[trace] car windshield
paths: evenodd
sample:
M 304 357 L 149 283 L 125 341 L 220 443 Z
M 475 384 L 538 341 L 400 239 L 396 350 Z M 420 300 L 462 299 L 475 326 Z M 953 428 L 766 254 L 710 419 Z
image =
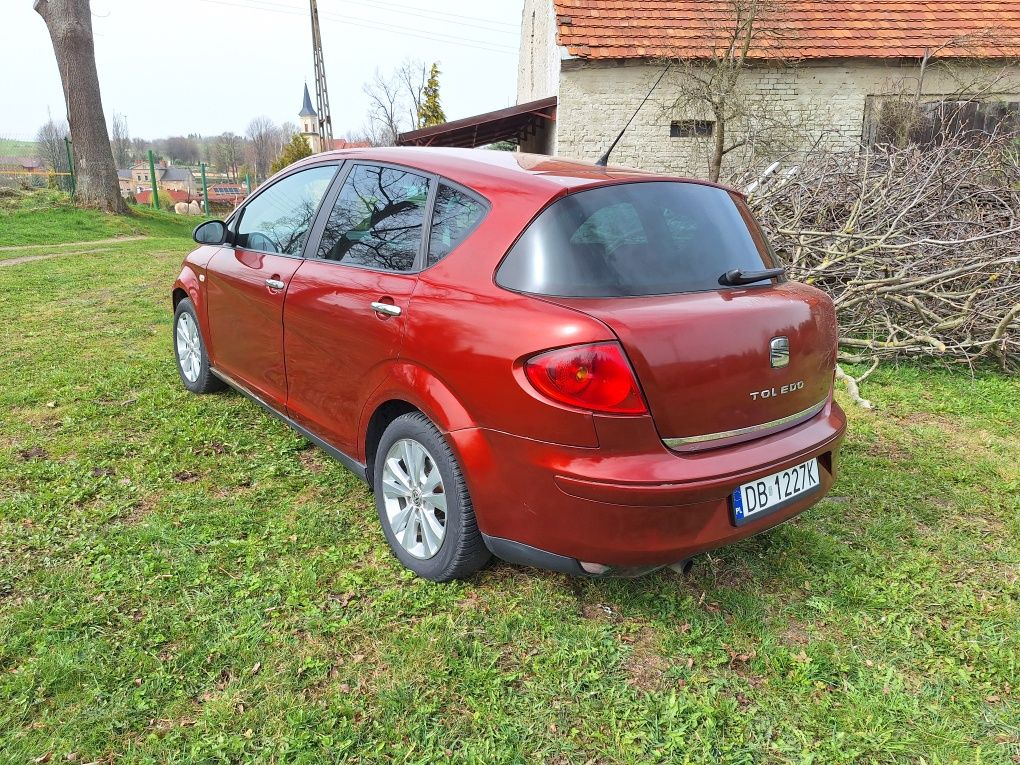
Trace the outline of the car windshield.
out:
M 753 272 L 774 267 L 775 261 L 742 198 L 724 189 L 701 184 L 669 181 L 618 184 L 571 194 L 553 203 L 535 219 L 504 259 L 497 273 L 497 283 L 510 289 L 542 295 L 576 297 L 617 297 L 651 295 L 723 289 L 719 278 L 731 269 Z

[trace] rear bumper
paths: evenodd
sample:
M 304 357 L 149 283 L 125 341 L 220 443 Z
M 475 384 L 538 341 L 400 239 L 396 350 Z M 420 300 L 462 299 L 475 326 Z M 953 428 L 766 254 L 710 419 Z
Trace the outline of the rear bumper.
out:
M 545 443 L 486 429 L 467 429 L 449 433 L 465 468 L 479 526 L 494 553 L 504 558 L 582 574 L 578 561 L 628 569 L 669 565 L 760 532 L 796 516 L 823 498 L 835 481 L 839 451 L 846 428 L 845 414 L 831 401 L 818 415 L 794 428 L 752 442 L 694 453 L 676 453 L 664 447 L 649 419 L 595 417 L 600 448 L 588 449 Z M 729 496 L 737 486 L 813 458 L 819 458 L 820 489 L 773 513 L 738 527 L 733 522 Z

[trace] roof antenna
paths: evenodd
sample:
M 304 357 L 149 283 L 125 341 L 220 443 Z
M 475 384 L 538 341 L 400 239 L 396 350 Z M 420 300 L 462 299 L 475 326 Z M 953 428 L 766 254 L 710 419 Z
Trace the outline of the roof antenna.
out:
M 607 166 L 611 154 L 641 109 L 649 99 L 654 91 L 673 65 L 670 61 L 653 85 L 644 99 L 637 108 L 611 145 L 595 164 L 603 167 Z

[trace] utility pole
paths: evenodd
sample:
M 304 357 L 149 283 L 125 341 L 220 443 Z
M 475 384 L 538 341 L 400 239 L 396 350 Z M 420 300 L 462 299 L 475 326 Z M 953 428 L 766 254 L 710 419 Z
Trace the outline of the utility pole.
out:
M 333 146 L 333 138 L 331 117 L 326 83 L 326 79 L 317 4 L 317 0 L 310 0 L 314 65 L 315 69 L 315 81 L 318 117 L 318 131 L 320 139 L 321 151 L 330 151 Z

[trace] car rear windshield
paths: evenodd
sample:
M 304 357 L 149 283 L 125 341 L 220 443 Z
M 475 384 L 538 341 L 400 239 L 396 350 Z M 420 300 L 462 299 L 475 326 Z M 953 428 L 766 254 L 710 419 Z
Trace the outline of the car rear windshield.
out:
M 510 251 L 497 271 L 496 283 L 509 289 L 543 295 L 573 297 L 617 297 L 668 294 L 722 289 L 719 277 L 733 269 L 752 272 L 774 267 L 773 258 L 743 199 L 725 190 L 701 184 L 678 182 L 640 182 L 607 186 L 572 194 L 553 203 L 536 218 Z

